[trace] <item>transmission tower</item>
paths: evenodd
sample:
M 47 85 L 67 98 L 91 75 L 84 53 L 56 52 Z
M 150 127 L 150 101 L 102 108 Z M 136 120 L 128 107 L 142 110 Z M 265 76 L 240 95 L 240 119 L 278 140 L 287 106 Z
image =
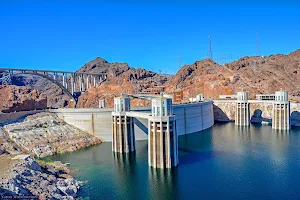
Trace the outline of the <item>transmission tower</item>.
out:
M 159 74 L 158 78 L 157 85 L 161 86 L 162 84 L 161 80 L 162 80 L 161 70 L 159 70 Z
M 213 56 L 212 51 L 212 39 L 211 35 L 208 36 L 209 44 L 209 49 L 208 56 L 212 61 Z
M 256 37 L 256 56 L 261 56 L 260 49 L 260 43 L 259 32 L 257 32 Z
M 183 57 L 181 56 L 179 57 L 178 58 L 178 62 L 179 66 L 177 67 L 179 67 L 178 71 L 182 68 L 183 64 Z

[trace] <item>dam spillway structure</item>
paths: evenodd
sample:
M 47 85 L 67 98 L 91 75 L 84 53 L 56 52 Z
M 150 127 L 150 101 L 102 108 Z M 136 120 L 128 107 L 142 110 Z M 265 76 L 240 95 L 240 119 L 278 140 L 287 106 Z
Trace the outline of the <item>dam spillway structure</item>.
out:
M 178 165 L 178 139 L 176 127 L 176 119 L 175 115 L 172 115 L 172 99 L 161 96 L 156 98 L 152 99 L 152 110 L 151 108 L 152 115 L 148 119 L 148 158 L 149 166 L 156 168 L 170 168 L 174 167 Z
M 272 117 L 272 129 L 283 130 L 289 130 L 290 128 L 290 103 L 288 99 L 288 92 L 281 89 L 280 91 L 275 92 L 275 100 L 273 104 Z
M 248 92 L 244 92 L 245 91 L 241 92 L 237 92 L 236 108 L 235 117 L 235 124 L 239 126 L 249 126 L 250 124 L 250 105 L 248 101 Z
M 126 153 L 135 151 L 135 137 L 133 123 L 133 118 L 131 117 L 127 117 L 125 113 L 130 111 L 130 98 L 126 97 L 122 95 L 122 96 L 114 98 L 114 112 L 112 112 L 112 148 L 113 152 Z

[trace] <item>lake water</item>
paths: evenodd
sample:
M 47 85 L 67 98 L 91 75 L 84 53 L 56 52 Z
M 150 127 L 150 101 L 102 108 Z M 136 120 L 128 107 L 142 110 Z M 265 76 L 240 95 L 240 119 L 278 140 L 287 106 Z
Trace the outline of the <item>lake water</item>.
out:
M 147 141 L 136 141 L 136 153 L 124 155 L 119 154 L 113 155 L 111 148 L 111 143 L 106 143 L 68 154 L 53 156 L 53 160 L 71 163 L 71 169 L 75 169 L 74 176 L 77 180 L 87 181 L 80 191 L 81 196 L 92 199 L 210 199 L 300 199 L 300 128 L 293 129 L 288 132 L 271 130 L 271 126 L 258 126 L 252 125 L 248 128 L 240 128 L 231 123 L 217 124 L 211 128 L 200 132 L 179 137 L 179 167 L 169 170 L 157 170 L 148 167 L 148 160 Z

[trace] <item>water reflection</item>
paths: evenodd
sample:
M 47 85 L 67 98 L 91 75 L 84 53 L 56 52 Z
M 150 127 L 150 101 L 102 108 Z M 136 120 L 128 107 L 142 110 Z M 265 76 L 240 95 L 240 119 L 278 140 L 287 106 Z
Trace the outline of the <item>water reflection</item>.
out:
M 214 129 L 210 128 L 202 132 L 190 134 L 179 136 L 179 141 L 178 139 L 179 145 L 179 147 L 185 149 L 194 149 L 192 150 L 199 149 L 212 149 L 213 147 L 213 130 Z
M 236 129 L 238 133 L 239 139 L 246 142 L 250 142 L 251 140 L 250 126 L 236 126 Z
M 281 139 L 288 138 L 289 134 L 290 136 L 290 131 L 288 130 L 276 130 L 272 129 L 273 136 L 274 135 L 276 135 L 278 139 L 283 138 Z
M 218 151 L 214 151 L 213 144 L 213 138 L 212 129 L 208 129 L 206 130 L 200 134 L 193 134 L 181 136 L 179 138 L 179 166 L 182 165 L 192 164 L 195 163 L 212 158 L 213 157 L 219 153 Z
M 119 199 L 123 196 L 132 196 L 133 199 L 139 199 L 139 194 L 137 189 L 136 191 L 136 186 L 138 181 L 136 167 L 137 169 L 136 158 L 136 154 L 135 152 L 127 153 L 117 153 L 113 152 L 113 166 L 115 169 L 115 171 L 113 175 L 117 186 L 117 191 Z
M 113 152 L 113 157 L 115 166 L 117 166 L 118 170 L 121 172 L 127 171 L 129 172 L 133 172 L 135 168 L 136 167 L 131 167 L 136 165 L 136 154 L 135 152 L 129 153 L 121 153 Z
M 74 177 L 79 180 L 89 180 L 83 188 L 82 196 L 88 196 L 92 199 L 118 199 L 122 200 L 135 199 L 179 199 L 201 199 L 251 199 L 299 199 L 299 185 L 300 175 L 299 171 L 300 155 L 300 128 L 287 131 L 272 130 L 272 126 L 250 124 L 250 127 L 238 127 L 233 123 L 217 124 L 212 128 L 200 132 L 179 137 L 179 167 L 172 169 L 164 170 L 149 168 L 148 161 L 147 141 L 136 141 L 136 152 L 132 154 L 111 154 L 111 143 L 106 143 L 93 147 L 67 154 L 55 156 L 51 159 L 71 163 L 71 167 L 79 171 Z
M 179 199 L 178 196 L 178 192 L 179 190 L 177 181 L 178 177 L 178 168 L 164 169 L 157 169 L 150 167 L 149 168 L 149 188 L 151 196 L 150 199 L 162 199 L 166 200 L 170 199 L 174 200 L 175 199 Z

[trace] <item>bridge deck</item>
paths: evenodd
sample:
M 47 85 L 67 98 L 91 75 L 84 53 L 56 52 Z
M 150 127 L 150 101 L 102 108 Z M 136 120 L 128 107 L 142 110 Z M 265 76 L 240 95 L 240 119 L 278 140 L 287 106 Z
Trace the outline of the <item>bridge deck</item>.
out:
M 47 73 L 45 72 L 55 73 L 70 74 L 74 74 L 74 73 L 78 74 L 93 75 L 106 75 L 106 73 L 96 73 L 80 72 L 73 72 L 67 71 L 51 70 L 42 70 L 30 69 L 14 68 L 0 68 L 0 70 L 7 71 L 11 70 L 14 71 L 20 71 L 25 72 L 23 71 L 30 72 L 34 72 L 39 73 L 37 72 Z

